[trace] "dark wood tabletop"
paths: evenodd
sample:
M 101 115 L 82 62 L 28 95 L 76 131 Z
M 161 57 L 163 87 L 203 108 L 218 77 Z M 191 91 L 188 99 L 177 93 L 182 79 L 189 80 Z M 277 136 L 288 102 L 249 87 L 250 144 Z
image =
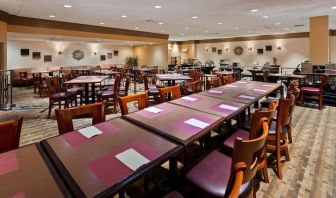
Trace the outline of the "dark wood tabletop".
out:
M 124 187 L 138 179 L 154 167 L 160 165 L 181 152 L 183 147 L 175 144 L 163 138 L 120 118 L 119 118 L 95 125 L 95 127 L 104 133 L 88 139 L 77 131 L 72 132 L 46 140 L 41 143 L 67 184 L 70 188 L 75 197 L 110 197 L 121 191 Z M 151 161 L 134 171 L 117 159 L 115 155 L 132 148 L 146 158 Z
M 174 73 L 172 74 L 156 74 L 156 76 L 159 80 L 163 81 L 164 80 L 190 80 L 192 79 L 188 76 L 182 75 L 183 74 Z
M 66 84 L 84 84 L 88 83 L 86 84 L 96 83 L 100 83 L 106 79 L 110 77 L 108 76 L 80 76 L 78 77 L 68 81 L 64 82 Z
M 224 120 L 224 118 L 211 114 L 192 109 L 169 103 L 163 103 L 153 107 L 163 110 L 162 112 L 156 114 L 149 112 L 145 110 L 141 110 L 124 116 L 126 120 L 127 119 L 133 122 L 145 127 L 158 134 L 182 145 L 187 146 L 195 141 L 199 139 L 221 124 Z M 209 124 L 209 126 L 202 129 L 185 123 L 188 120 L 193 118 Z
M 15 150 L 0 154 L 0 197 L 71 197 L 65 186 L 56 172 L 52 167 L 46 156 L 42 154 L 43 151 L 40 145 L 36 144 L 37 145 L 31 145 Z
M 250 106 L 247 104 L 236 102 L 230 100 L 222 99 L 217 98 L 199 94 L 193 94 L 176 100 L 171 101 L 171 103 L 179 105 L 197 110 L 213 114 L 224 118 L 228 120 L 235 116 Z

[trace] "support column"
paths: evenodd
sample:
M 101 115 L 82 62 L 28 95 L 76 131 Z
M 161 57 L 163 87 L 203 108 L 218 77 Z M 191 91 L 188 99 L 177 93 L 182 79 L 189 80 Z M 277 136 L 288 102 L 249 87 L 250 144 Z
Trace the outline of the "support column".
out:
M 311 17 L 310 20 L 310 60 L 313 65 L 323 65 L 330 62 L 330 48 L 329 27 L 329 17 L 327 16 L 320 16 L 318 17 Z

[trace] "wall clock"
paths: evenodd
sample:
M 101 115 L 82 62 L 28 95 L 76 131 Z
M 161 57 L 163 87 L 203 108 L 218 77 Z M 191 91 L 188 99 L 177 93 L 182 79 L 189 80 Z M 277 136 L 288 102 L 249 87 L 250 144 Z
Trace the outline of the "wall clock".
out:
M 243 48 L 240 46 L 238 46 L 234 48 L 234 53 L 238 56 L 242 54 L 243 52 Z
M 72 52 L 72 56 L 74 59 L 78 61 L 84 58 L 85 55 L 83 51 L 79 49 L 77 49 Z

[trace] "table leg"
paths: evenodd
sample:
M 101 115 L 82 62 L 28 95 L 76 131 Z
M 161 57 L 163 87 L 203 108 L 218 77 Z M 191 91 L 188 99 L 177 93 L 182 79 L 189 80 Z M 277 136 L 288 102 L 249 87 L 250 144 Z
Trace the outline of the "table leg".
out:
M 178 182 L 177 177 L 177 157 L 174 157 L 169 160 L 169 168 L 170 182 L 169 182 L 172 189 L 175 190 L 177 187 L 177 180 Z
M 85 104 L 89 104 L 89 87 L 88 83 L 85 83 Z
M 175 81 L 173 81 L 173 84 L 171 80 L 167 80 L 169 81 L 166 83 L 168 83 L 168 87 L 173 86 L 171 85 L 175 84 Z M 168 93 L 168 101 L 172 100 L 171 99 L 171 93 Z
M 96 99 L 95 101 L 95 83 L 92 83 L 91 87 L 92 95 L 92 103 L 95 103 Z
M 136 95 L 136 72 L 135 68 L 133 73 L 134 77 L 133 75 L 134 88 L 134 92 Z

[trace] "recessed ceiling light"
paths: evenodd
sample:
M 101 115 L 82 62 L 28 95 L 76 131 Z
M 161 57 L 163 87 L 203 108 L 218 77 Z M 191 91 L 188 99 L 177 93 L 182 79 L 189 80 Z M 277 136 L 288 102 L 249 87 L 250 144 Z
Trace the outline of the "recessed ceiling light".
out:
M 256 9 L 253 9 L 249 11 L 253 12 L 258 12 L 260 10 Z
M 186 35 L 182 33 L 180 35 L 182 36 Z
M 55 18 L 57 16 L 53 15 L 49 15 L 50 18 Z
M 128 41 L 125 43 L 129 44 L 131 42 Z
M 222 23 L 220 22 L 216 23 L 219 25 L 222 25 Z
M 138 27 L 134 27 L 135 30 L 138 30 L 140 28 Z
M 269 18 L 269 16 L 264 16 L 261 18 L 265 19 Z
M 162 30 L 161 29 L 161 33 L 164 33 L 166 31 Z
M 239 27 L 236 27 L 233 29 L 238 30 L 239 30 Z
M 102 25 L 106 24 L 103 22 L 98 23 L 101 25 Z
M 190 28 L 189 27 L 185 27 L 185 30 L 189 30 Z
M 123 15 L 120 17 L 124 18 L 127 18 L 127 15 Z
M 331 9 L 336 9 L 336 6 L 332 6 L 334 7 L 331 7 Z
M 208 33 L 207 29 L 206 31 L 205 29 L 204 33 Z
M 276 26 L 277 24 L 277 26 L 281 24 L 282 23 L 275 23 Z
M 72 5 L 64 5 L 65 8 L 72 8 Z
M 153 6 L 158 9 L 163 8 L 159 5 L 155 5 L 157 6 Z
M 198 16 L 194 16 L 191 18 L 195 19 L 198 19 Z
M 248 33 L 252 33 L 252 31 L 248 31 Z
M 160 25 L 161 25 L 165 24 L 162 22 L 157 23 Z
M 151 45 L 153 45 L 153 43 L 148 43 Z
M 283 29 L 288 30 L 290 29 L 287 27 Z

